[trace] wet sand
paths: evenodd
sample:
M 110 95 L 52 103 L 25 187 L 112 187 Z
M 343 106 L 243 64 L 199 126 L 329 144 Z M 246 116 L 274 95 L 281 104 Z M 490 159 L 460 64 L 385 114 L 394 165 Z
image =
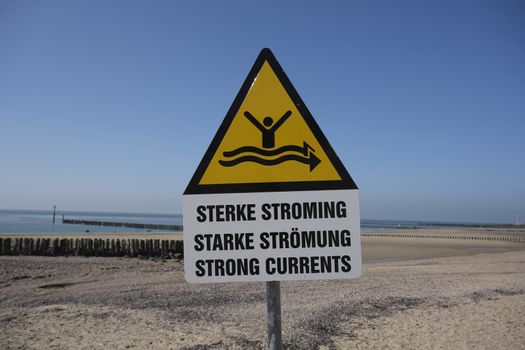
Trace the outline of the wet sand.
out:
M 396 230 L 389 233 L 397 235 L 414 235 L 420 238 L 380 237 L 370 237 L 365 234 L 362 238 L 362 245 L 363 259 L 364 263 L 431 258 L 470 255 L 481 253 L 492 253 L 523 249 L 525 245 L 525 231 L 502 231 L 471 229 L 444 229 L 437 229 Z M 487 240 L 492 238 L 520 238 L 524 243 Z
M 525 341 L 525 243 L 453 239 L 362 237 L 362 247 L 365 264 L 362 278 L 349 280 L 281 282 L 284 348 L 301 349 L 451 349 L 455 348 L 490 349 L 522 349 Z M 63 349 L 127 349 L 263 349 L 266 345 L 265 283 L 239 283 L 192 285 L 184 281 L 182 263 L 171 260 L 157 261 L 120 258 L 43 257 L 0 257 L 0 348 Z M 440 230 L 445 235 L 461 235 L 464 231 Z M 504 234 L 492 231 L 475 233 L 481 235 Z

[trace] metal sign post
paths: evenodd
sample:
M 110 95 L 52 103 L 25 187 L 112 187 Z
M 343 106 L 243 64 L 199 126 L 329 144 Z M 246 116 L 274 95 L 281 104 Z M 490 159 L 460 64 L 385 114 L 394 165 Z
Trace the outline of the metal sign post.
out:
M 273 350 L 281 350 L 282 346 L 281 312 L 280 293 L 280 282 L 276 281 L 266 282 L 267 304 L 267 309 L 268 317 L 267 321 L 268 325 L 268 349 Z

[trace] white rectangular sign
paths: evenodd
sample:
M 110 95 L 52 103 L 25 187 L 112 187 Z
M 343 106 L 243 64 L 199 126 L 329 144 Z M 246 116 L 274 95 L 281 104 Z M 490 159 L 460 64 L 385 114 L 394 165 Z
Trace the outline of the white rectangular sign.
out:
M 359 203 L 358 190 L 320 190 L 314 191 L 268 192 L 213 194 L 189 194 L 183 196 L 184 254 L 185 279 L 189 282 L 200 283 L 225 282 L 305 280 L 355 278 L 360 276 L 362 268 Z

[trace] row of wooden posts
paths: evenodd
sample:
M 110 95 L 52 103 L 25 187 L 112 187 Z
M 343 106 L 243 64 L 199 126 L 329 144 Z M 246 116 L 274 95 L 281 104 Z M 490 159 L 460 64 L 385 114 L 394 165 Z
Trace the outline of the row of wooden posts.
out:
M 60 238 L 8 238 L 0 238 L 0 255 L 32 255 L 55 256 L 108 256 L 151 257 L 174 258 L 182 259 L 183 255 L 183 240 L 135 239 L 102 239 L 80 238 L 76 239 L 68 238 L 58 239 Z
M 7 237 L 5 238 L 0 238 L 0 255 L 32 255 L 55 256 L 59 255 L 66 256 L 113 256 L 183 258 L 183 240 L 135 239 L 119 239 L 65 238 L 61 239 L 57 238 L 25 238 L 21 237 L 15 238 Z M 479 240 L 486 241 L 499 241 L 525 243 L 525 238 L 515 237 L 473 236 L 422 235 L 410 234 L 376 233 L 363 233 L 363 236 L 370 237 L 422 238 L 447 239 Z
M 491 236 L 478 236 L 440 235 L 402 234 L 388 233 L 364 233 L 361 235 L 368 237 L 384 237 L 407 238 L 422 238 L 445 239 L 452 239 L 471 240 L 494 241 L 517 242 L 521 242 L 525 243 L 525 238 L 517 237 L 507 237 L 503 236 L 499 237 Z
M 163 230 L 174 231 L 183 231 L 183 225 L 159 224 L 130 223 L 128 222 L 114 222 L 106 221 L 90 220 L 70 219 L 66 219 L 62 218 L 62 224 L 77 224 L 93 226 L 118 227 L 125 227 L 141 229 Z

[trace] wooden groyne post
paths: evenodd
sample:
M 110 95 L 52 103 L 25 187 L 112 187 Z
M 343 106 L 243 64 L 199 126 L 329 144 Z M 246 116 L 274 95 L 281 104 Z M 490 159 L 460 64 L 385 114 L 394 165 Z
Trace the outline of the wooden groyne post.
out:
M 374 237 L 397 238 L 419 238 L 426 239 L 424 238 L 433 239 L 447 239 L 470 240 L 493 241 L 513 242 L 518 243 L 525 243 L 525 238 L 518 237 L 496 236 L 484 236 L 462 235 L 435 235 L 413 234 L 382 233 L 362 233 L 361 235 L 364 237 Z
M 183 240 L 140 239 L 66 238 L 38 238 L 6 237 L 0 239 L 0 255 L 29 255 L 52 256 L 95 256 L 118 257 L 126 256 L 130 257 L 149 258 L 176 259 L 182 259 L 184 254 L 183 249 Z

